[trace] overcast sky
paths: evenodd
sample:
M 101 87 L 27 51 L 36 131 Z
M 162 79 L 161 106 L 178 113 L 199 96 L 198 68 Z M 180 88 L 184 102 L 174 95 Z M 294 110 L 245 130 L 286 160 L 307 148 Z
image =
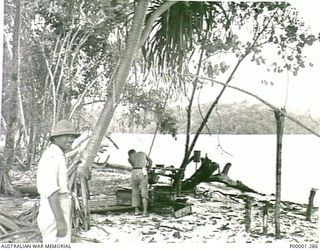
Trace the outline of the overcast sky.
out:
M 282 74 L 275 74 L 272 72 L 267 72 L 264 67 L 256 66 L 252 64 L 244 65 L 240 68 L 231 84 L 240 87 L 257 95 L 268 101 L 278 107 L 286 107 L 287 111 L 300 112 L 305 113 L 309 112 L 313 116 L 320 117 L 320 46 L 318 42 L 306 50 L 307 59 L 313 63 L 315 67 L 309 67 L 302 69 L 296 77 L 291 74 L 289 76 L 286 72 Z M 314 0 L 302 1 L 300 0 L 291 0 L 292 4 L 296 7 L 299 12 L 314 33 L 320 33 L 320 0 Z M 239 102 L 247 99 L 250 102 L 259 102 L 252 98 L 231 89 L 224 93 L 221 102 L 227 103 L 235 101 Z M 265 85 L 261 83 L 261 80 L 273 81 L 274 85 Z
M 275 105 L 280 107 L 285 106 L 288 111 L 310 112 L 312 116 L 320 117 L 320 82 L 319 78 L 320 72 L 320 45 L 318 43 L 307 50 L 308 59 L 314 63 L 314 67 L 310 68 L 302 69 L 297 77 L 289 76 L 285 73 L 281 75 L 266 72 L 262 67 L 255 66 L 253 65 L 242 67 L 240 72 L 237 73 L 235 81 L 231 83 L 252 92 L 260 96 Z M 297 9 L 310 27 L 314 33 L 320 33 L 320 0 L 309 0 L 305 1 L 299 0 L 289 0 Z M 221 102 L 241 101 L 246 100 L 255 102 L 255 100 L 237 92 L 229 89 L 223 96 Z M 261 80 L 273 81 L 274 86 L 260 84 Z M 212 95 L 203 98 L 208 101 L 211 101 Z M 3 7 L 3 1 L 0 1 L 0 8 Z M 1 17 L 0 25 L 3 20 Z M 2 49 L 0 48 L 0 54 Z

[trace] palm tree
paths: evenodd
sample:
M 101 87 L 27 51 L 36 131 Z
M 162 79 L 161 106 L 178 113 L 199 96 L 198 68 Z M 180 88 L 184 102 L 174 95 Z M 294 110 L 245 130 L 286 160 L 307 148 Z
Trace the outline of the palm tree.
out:
M 97 153 L 102 140 L 107 130 L 119 101 L 121 95 L 125 86 L 127 78 L 129 74 L 134 57 L 139 45 L 149 2 L 148 0 L 139 0 L 136 4 L 132 21 L 131 28 L 129 32 L 125 50 L 112 79 L 112 88 L 109 89 L 108 98 L 100 115 L 89 141 L 82 155 L 82 162 L 79 168 L 80 178 L 82 187 L 86 185 L 86 179 L 89 173 L 89 168 L 92 164 Z M 82 191 L 85 217 L 89 218 L 89 209 L 87 201 L 88 199 L 86 191 Z M 87 224 L 86 228 L 90 228 Z M 89 219 L 86 220 L 89 224 Z
M 86 186 L 86 179 L 90 173 L 89 169 L 93 161 L 103 137 L 107 130 L 124 89 L 130 71 L 134 56 L 142 44 L 143 46 L 143 53 L 148 63 L 146 67 L 155 67 L 156 64 L 159 72 L 171 69 L 183 72 L 187 61 L 194 52 L 196 47 L 201 47 L 202 51 L 208 53 L 209 49 L 204 49 L 208 44 L 211 45 L 215 43 L 215 39 L 219 40 L 220 34 L 213 33 L 212 28 L 219 24 L 220 29 L 226 35 L 224 38 L 226 43 L 221 45 L 220 50 L 239 51 L 238 62 L 230 75 L 227 84 L 231 81 L 233 75 L 242 61 L 252 52 L 259 53 L 255 50 L 259 38 L 263 32 L 267 30 L 271 35 L 267 39 L 273 36 L 269 21 L 260 29 L 255 30 L 253 44 L 243 46 L 244 50 L 240 53 L 240 46 L 230 30 L 232 21 L 240 23 L 248 15 L 258 15 L 260 10 L 265 7 L 266 3 L 253 3 L 252 5 L 245 3 L 228 3 L 227 10 L 221 2 L 171 2 L 155 0 L 151 2 L 149 14 L 147 12 L 149 4 L 147 0 L 137 0 L 130 29 L 124 52 L 113 74 L 108 92 L 107 100 L 96 124 L 92 135 L 82 156 L 82 162 L 78 168 L 81 178 L 82 185 Z M 224 86 L 220 93 L 210 108 L 197 132 L 196 139 L 189 143 L 189 139 L 190 129 L 187 133 L 187 138 L 185 156 L 180 168 L 179 180 L 183 175 L 185 168 L 197 139 L 200 134 L 212 111 L 217 104 L 225 89 Z M 286 4 L 279 3 L 277 4 L 271 3 L 269 7 L 271 11 L 286 8 Z M 86 197 L 87 193 L 83 191 L 85 215 L 89 216 L 89 211 Z M 193 82 L 193 96 L 198 85 L 198 79 Z M 183 81 L 177 81 L 177 87 L 183 87 Z M 242 15 L 237 16 L 237 11 L 242 12 Z M 199 69 L 202 64 L 202 59 L 199 62 Z M 189 113 L 193 107 L 189 104 Z M 148 35 L 152 32 L 152 36 Z
M 191 84 L 191 94 L 187 111 L 188 118 L 185 149 L 185 154 L 174 183 L 179 192 L 186 167 L 190 160 L 191 153 L 199 136 L 211 114 L 241 63 L 252 53 L 252 60 L 259 64 L 264 64 L 265 60 L 260 53 L 264 45 L 274 45 L 279 48 L 278 53 L 279 57 L 284 63 L 280 68 L 276 62 L 274 72 L 285 70 L 292 71 L 295 75 L 300 67 L 304 67 L 304 57 L 301 49 L 306 45 L 312 45 L 316 38 L 305 29 L 303 29 L 304 25 L 295 11 L 291 9 L 288 3 L 250 3 L 242 2 L 238 3 L 228 2 L 225 9 L 223 4 L 218 2 L 179 2 L 170 8 L 157 22 L 154 29 L 154 34 L 146 44 L 143 51 L 149 65 L 157 66 L 159 72 L 168 69 L 173 69 L 180 73 L 184 71 L 188 55 L 195 53 L 195 47 L 200 46 L 200 59 L 198 65 L 198 70 Z M 223 50 L 235 53 L 238 59 L 222 88 L 220 92 L 212 103 L 196 133 L 192 143 L 189 136 L 191 124 L 190 118 L 194 96 L 198 83 L 199 69 L 202 63 L 203 50 L 211 39 Z M 281 139 L 283 124 L 279 114 L 275 112 L 277 120 L 278 142 L 277 149 L 276 194 L 277 192 L 275 219 L 276 238 L 280 238 L 281 168 Z M 253 26 L 253 39 L 243 43 L 233 35 L 232 24 L 244 25 L 249 17 Z M 219 34 L 214 34 L 210 28 L 220 24 L 221 31 L 225 31 L 225 40 L 219 39 Z M 205 53 L 209 54 L 213 47 L 207 49 Z M 184 74 L 180 74 L 185 81 Z M 293 59 L 294 55 L 297 60 Z
M 199 47 L 211 56 L 209 47 L 221 41 L 226 44 L 219 44 L 220 51 L 227 51 L 239 54 L 236 65 L 230 74 L 226 83 L 230 82 L 241 62 L 251 53 L 255 55 L 259 54 L 258 48 L 267 43 L 273 43 L 282 47 L 284 55 L 286 45 L 292 41 L 307 43 L 309 41 L 299 41 L 303 38 L 296 32 L 291 32 L 301 25 L 295 14 L 290 16 L 290 12 L 285 12 L 289 5 L 285 3 L 267 3 L 261 2 L 248 3 L 242 2 L 238 3 L 230 2 L 226 3 L 218 2 L 199 2 L 185 1 L 170 2 L 158 0 L 153 0 L 150 5 L 149 13 L 144 9 L 144 17 L 139 19 L 140 24 L 134 21 L 138 18 L 139 9 L 144 1 L 137 1 L 137 3 L 131 28 L 127 42 L 127 47 L 112 79 L 112 89 L 110 88 L 107 99 L 83 157 L 83 163 L 80 168 L 84 176 L 86 171 L 91 164 L 102 138 L 108 127 L 126 82 L 135 52 L 143 45 L 142 51 L 148 67 L 157 67 L 159 71 L 167 71 L 173 69 L 182 72 L 188 59 L 195 52 L 195 48 Z M 250 18 L 256 21 L 255 28 L 251 43 L 244 45 L 232 34 L 232 25 L 240 25 L 246 22 Z M 185 156 L 180 168 L 184 169 L 199 135 L 202 131 L 212 111 L 219 101 L 225 89 L 224 86 L 216 99 L 212 104 L 197 132 L 195 139 L 190 144 L 189 139 L 189 130 L 187 134 Z M 274 23 L 285 29 L 288 39 L 279 41 L 279 34 L 275 34 Z M 301 48 L 296 48 L 297 54 L 301 64 Z M 286 27 L 293 19 L 296 23 L 296 27 Z M 183 81 L 178 81 L 177 87 L 183 87 Z M 260 14 L 264 19 L 257 21 Z M 147 26 L 142 30 L 144 21 Z M 222 32 L 216 34 L 213 30 Z M 265 11 L 273 15 L 266 15 Z M 138 29 L 135 25 L 142 25 Z M 283 67 L 290 67 L 288 63 Z M 194 83 L 194 90 L 198 85 Z M 191 112 L 191 105 L 189 105 L 189 112 Z M 221 34 L 225 35 L 222 41 Z M 198 63 L 201 67 L 202 60 Z M 147 36 L 151 32 L 153 36 Z M 190 129 L 190 120 L 188 128 Z
M 206 73 L 210 75 L 209 64 L 204 63 L 216 53 L 233 53 L 237 57 L 235 65 L 227 77 L 226 84 L 230 83 L 242 62 L 252 54 L 252 61 L 263 65 L 265 60 L 260 53 L 264 45 L 269 44 L 280 47 L 278 54 L 280 59 L 288 56 L 292 53 L 297 56 L 295 62 L 286 62 L 274 69 L 276 73 L 282 70 L 292 70 L 295 74 L 300 66 L 304 67 L 302 52 L 303 45 L 315 42 L 315 36 L 302 34 L 307 31 L 302 29 L 304 25 L 295 11 L 291 9 L 289 4 L 281 2 L 276 3 L 270 2 L 242 2 L 238 3 L 232 2 L 225 3 L 221 2 L 202 2 L 182 1 L 175 4 L 156 21 L 153 29 L 153 33 L 143 47 L 143 53 L 149 68 L 156 68 L 159 74 L 165 72 L 174 77 L 181 76 L 175 84 L 178 91 L 183 91 L 190 86 L 189 104 L 187 108 L 187 126 L 184 158 L 180 166 L 180 170 L 173 186 L 177 186 L 183 177 L 186 166 L 190 161 L 191 155 L 198 138 L 204 129 L 209 118 L 225 90 L 227 86 L 223 86 L 207 112 L 202 117 L 202 123 L 196 131 L 194 139 L 190 141 L 191 125 L 191 115 L 196 89 L 202 87 L 196 76 L 192 81 L 179 72 L 188 73 L 187 64 L 195 53 L 199 54 L 198 69 L 195 75 L 199 75 L 200 68 L 204 66 L 208 69 Z M 237 37 L 237 27 L 246 26 L 246 22 L 251 24 L 252 33 L 244 40 Z

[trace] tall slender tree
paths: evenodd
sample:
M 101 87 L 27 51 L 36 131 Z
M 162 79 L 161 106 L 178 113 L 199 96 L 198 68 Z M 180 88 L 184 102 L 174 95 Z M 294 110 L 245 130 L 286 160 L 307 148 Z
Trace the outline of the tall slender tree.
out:
M 2 163 L 0 166 L 0 193 L 10 193 L 15 191 L 11 186 L 10 181 L 8 176 L 8 172 L 14 160 L 15 151 L 15 136 L 16 128 L 19 126 L 20 122 L 17 115 L 18 111 L 18 91 L 20 78 L 19 74 L 20 66 L 20 55 L 19 51 L 20 47 L 20 41 L 21 19 L 21 0 L 15 0 L 15 14 L 14 23 L 13 38 L 12 55 L 11 62 L 10 77 L 7 95 L 8 95 L 7 108 L 8 106 L 6 119 L 7 129 Z
M 3 78 L 3 40 L 3 36 L 1 36 L 0 39 L 0 94 L 1 92 L 0 97 L 0 137 L 2 140 L 2 96 Z M 0 29 L 2 32 L 0 33 L 3 33 L 3 29 L 4 11 L 4 4 L 2 0 L 0 3 Z
M 112 78 L 112 82 L 109 89 L 107 100 L 96 124 L 92 134 L 82 156 L 82 161 L 78 169 L 79 171 L 82 189 L 84 213 L 87 218 L 89 218 L 90 211 L 89 210 L 87 193 L 85 188 L 87 179 L 90 173 L 90 168 L 99 149 L 102 140 L 107 130 L 113 116 L 115 110 L 120 101 L 120 97 L 124 89 L 131 67 L 134 57 L 139 47 L 141 34 L 143 29 L 149 1 L 147 0 L 138 0 L 135 7 L 131 27 L 129 31 L 125 49 L 120 60 L 119 64 L 114 73 L 114 77 Z M 89 219 L 87 219 L 87 225 L 89 223 Z M 88 225 L 85 227 L 88 228 Z

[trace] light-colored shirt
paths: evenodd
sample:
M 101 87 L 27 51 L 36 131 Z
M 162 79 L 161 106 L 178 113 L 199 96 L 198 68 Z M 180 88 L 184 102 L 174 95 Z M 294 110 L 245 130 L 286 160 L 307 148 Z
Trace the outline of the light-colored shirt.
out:
M 40 160 L 38 165 L 37 176 L 37 189 L 42 199 L 46 199 L 51 196 L 54 192 L 58 191 L 59 194 L 69 194 L 68 184 L 67 167 L 67 162 L 64 154 L 60 147 L 52 143 L 44 152 Z

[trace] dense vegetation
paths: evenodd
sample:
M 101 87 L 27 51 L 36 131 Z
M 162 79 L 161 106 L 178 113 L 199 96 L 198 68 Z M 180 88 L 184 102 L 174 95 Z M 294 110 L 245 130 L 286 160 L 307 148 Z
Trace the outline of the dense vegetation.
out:
M 0 193 L 8 193 L 8 172 L 14 163 L 22 163 L 27 166 L 38 159 L 48 142 L 47 138 L 53 125 L 60 119 L 71 119 L 80 131 L 90 130 L 91 134 L 86 147 L 81 153 L 80 175 L 87 177 L 91 165 L 103 139 L 108 131 L 162 133 L 172 134 L 185 133 L 186 140 L 181 168 L 182 174 L 195 146 L 200 133 L 274 133 L 274 121 L 272 112 L 249 107 L 245 112 L 231 104 L 224 112 L 224 105 L 219 106 L 220 99 L 243 63 L 256 64 L 274 73 L 286 72 L 297 76 L 300 69 L 311 65 L 303 50 L 320 40 L 319 34 L 313 34 L 294 7 L 284 2 L 250 2 L 141 0 L 137 1 L 119 0 L 114 1 L 96 0 L 6 0 L 4 7 L 4 33 L 2 97 L 0 111 L 0 134 L 4 135 L 5 145 L 0 155 Z M 208 105 L 203 105 L 201 116 L 196 103 L 196 97 L 203 87 L 210 87 L 214 91 L 219 90 Z M 92 114 L 87 108 L 93 103 L 102 103 L 101 113 Z M 127 112 L 116 119 L 113 115 L 122 104 Z M 177 100 L 187 103 L 184 108 L 171 108 Z M 223 79 L 222 88 L 216 84 L 219 79 Z M 215 113 L 218 107 L 221 118 Z M 254 123 L 247 121 L 248 116 Z M 113 122 L 113 130 L 109 125 Z M 190 134 L 196 134 L 191 139 Z
M 218 133 L 225 134 L 267 134 L 276 133 L 276 128 L 274 112 L 261 104 L 255 104 L 251 105 L 246 102 L 241 103 L 221 104 L 218 107 L 209 119 L 207 128 L 202 133 L 210 133 L 214 134 Z M 139 124 L 132 125 L 129 120 L 130 117 L 123 113 L 117 117 L 111 128 L 110 128 L 112 132 L 130 132 L 134 131 L 136 133 L 154 133 L 155 129 L 155 123 L 145 115 L 143 120 L 141 117 L 139 120 Z M 185 133 L 186 118 L 184 108 L 180 106 L 176 106 L 172 110 L 171 114 L 172 118 L 171 122 L 175 124 L 177 133 Z M 320 118 L 315 119 L 310 117 L 306 114 L 290 113 L 309 127 L 317 131 L 319 130 Z M 285 122 L 284 133 L 300 134 L 309 133 L 307 131 L 290 120 L 288 118 Z M 191 118 L 192 122 L 191 131 L 194 134 L 202 121 L 202 118 L 198 108 L 194 106 L 194 111 Z M 208 103 L 201 106 L 201 112 L 204 114 L 211 104 Z M 136 126 L 133 130 L 132 126 Z

